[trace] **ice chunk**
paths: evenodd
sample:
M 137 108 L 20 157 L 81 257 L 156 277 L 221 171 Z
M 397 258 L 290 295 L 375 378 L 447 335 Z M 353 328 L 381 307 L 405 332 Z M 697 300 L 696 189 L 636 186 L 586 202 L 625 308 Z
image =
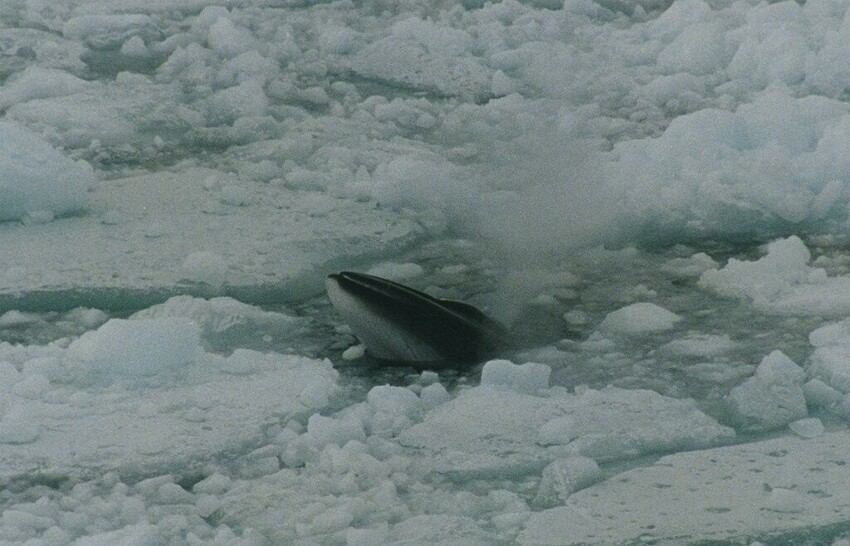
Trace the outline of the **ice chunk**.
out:
M 728 67 L 729 74 L 736 80 L 752 83 L 757 86 L 766 86 L 773 82 L 781 82 L 790 85 L 800 82 L 805 76 L 806 59 L 809 54 L 809 47 L 806 42 L 806 32 L 803 26 L 791 23 L 780 31 L 775 25 L 777 20 L 793 21 L 800 20 L 802 10 L 800 6 L 789 3 L 783 3 L 779 5 L 759 6 L 747 14 L 747 35 L 738 48 Z
M 224 257 L 217 253 L 209 251 L 197 251 L 189 254 L 181 265 L 181 270 L 187 280 L 206 283 L 214 287 L 220 288 L 225 283 L 230 267 L 228 263 Z
M 62 70 L 45 68 L 37 66 L 31 66 L 5 83 L 0 90 L 0 110 L 4 110 L 15 104 L 35 99 L 69 95 L 80 92 L 94 85 Z
M 192 488 L 192 491 L 197 494 L 213 494 L 215 495 L 224 493 L 230 488 L 232 480 L 226 476 L 218 473 L 214 473 L 195 484 Z
M 315 414 L 309 418 L 305 440 L 312 448 L 320 451 L 327 445 L 343 446 L 348 442 L 352 440 L 364 441 L 366 436 L 361 422 L 355 419 L 338 419 Z
M 260 83 L 254 79 L 248 79 L 240 84 L 218 91 L 207 99 L 206 104 L 209 118 L 212 124 L 232 124 L 241 118 L 264 116 L 269 106 L 269 101 Z
M 263 331 L 271 331 L 279 336 L 291 330 L 298 323 L 295 318 L 280 312 L 265 311 L 258 307 L 246 304 L 229 297 L 217 297 L 209 299 L 195 298 L 191 296 L 182 295 L 172 297 L 162 304 L 158 304 L 138 312 L 131 316 L 132 319 L 148 319 L 172 317 L 189 319 L 199 325 L 203 336 L 213 341 L 217 338 L 224 337 L 232 343 L 237 339 L 244 340 L 250 332 Z
M 813 438 L 818 436 L 824 432 L 824 427 L 820 419 L 816 418 L 806 418 L 790 423 L 789 426 L 790 430 L 802 438 Z
M 15 310 L 11 310 L 0 315 L 0 328 L 13 328 L 39 322 L 41 319 L 39 315 L 35 313 L 28 313 Z
M 840 97 L 842 92 L 850 82 L 850 60 L 843 54 L 850 38 L 850 30 L 845 23 L 839 28 L 825 34 L 825 44 L 815 52 L 812 58 L 808 58 L 805 67 L 806 81 L 819 91 L 829 96 Z
M 570 416 L 556 418 L 549 421 L 540 428 L 537 438 L 537 443 L 541 445 L 566 445 L 574 438 L 575 420 Z
M 776 314 L 833 316 L 846 314 L 850 309 L 850 277 L 828 277 L 825 270 L 807 265 L 811 258 L 810 252 L 797 236 L 771 242 L 767 247 L 767 255 L 754 262 L 741 261 L 733 258 L 720 270 L 708 270 L 700 277 L 699 285 L 725 296 L 747 299 L 759 310 Z
M 109 382 L 120 379 L 147 378 L 178 372 L 200 355 L 200 332 L 197 324 L 187 319 L 171 318 L 132 320 L 111 319 L 97 330 L 86 333 L 68 347 L 69 356 L 85 364 L 87 378 L 94 383 Z
M 146 46 L 143 39 L 139 36 L 134 36 L 129 39 L 121 46 L 120 53 L 126 57 L 144 58 L 151 56 L 150 50 Z
M 605 333 L 625 335 L 643 335 L 666 331 L 674 328 L 676 323 L 680 321 L 681 317 L 657 305 L 650 303 L 635 303 L 608 314 L 599 326 L 599 330 Z
M 14 122 L 0 122 L 0 140 L 4 144 L 0 150 L 0 221 L 22 219 L 30 212 L 48 211 L 58 216 L 82 210 L 86 206 L 88 186 L 95 182 L 91 170 L 82 164 L 72 162 L 28 129 Z
M 663 354 L 675 357 L 712 358 L 718 357 L 731 351 L 737 347 L 737 344 L 731 340 L 728 334 L 719 335 L 699 334 L 690 334 L 684 338 L 675 340 L 664 345 L 659 349 Z
M 385 523 L 377 528 L 372 528 L 366 529 L 350 527 L 346 532 L 345 537 L 347 546 L 371 546 L 377 544 L 387 543 L 388 527 Z
M 407 388 L 385 385 L 373 387 L 367 395 L 367 404 L 372 413 L 369 418 L 369 429 L 372 434 L 384 437 L 392 437 L 421 419 L 423 409 L 421 400 L 414 392 Z
M 679 230 L 697 234 L 763 231 L 773 233 L 782 225 L 810 222 L 823 225 L 844 214 L 838 205 L 842 202 L 839 186 L 829 181 L 846 177 L 847 164 L 839 150 L 848 126 L 846 103 L 815 96 L 797 98 L 787 90 L 778 87 L 757 95 L 751 103 L 743 104 L 733 112 L 722 109 L 702 109 L 674 118 L 660 138 L 628 140 L 615 144 L 617 162 L 610 164 L 609 180 L 628 194 L 621 218 L 634 217 L 637 223 L 668 239 Z M 682 92 L 673 93 L 680 101 Z
M 65 22 L 62 28 L 62 32 L 65 37 L 77 41 L 81 41 L 95 49 L 113 49 L 118 47 L 128 39 L 134 36 L 140 36 L 147 41 L 159 37 L 152 19 L 148 15 L 138 14 L 122 14 L 120 15 L 90 15 L 74 17 Z
M 0 385 L 3 385 L 3 390 L 7 389 L 16 383 L 21 379 L 21 374 L 13 364 L 4 361 L 0 361 Z
M 810 343 L 816 347 L 821 347 L 833 345 L 850 345 L 850 320 L 842 320 L 842 321 L 825 325 L 813 330 L 808 337 Z
M 708 255 L 701 252 L 693 255 L 688 258 L 675 258 L 670 260 L 663 266 L 663 270 L 678 277 L 684 278 L 693 277 L 698 277 L 707 270 L 719 269 L 719 264 Z
M 582 326 L 586 325 L 589 321 L 589 316 L 583 311 L 578 309 L 574 309 L 564 314 L 562 318 L 571 326 Z
M 761 431 L 781 428 L 792 422 L 807 417 L 807 409 L 805 397 L 803 393 L 802 384 L 806 377 L 804 372 L 781 352 L 775 351 L 763 359 L 758 367 L 754 376 L 732 390 L 727 399 L 728 404 L 734 413 L 734 420 L 737 426 L 749 431 Z
M 147 523 L 135 523 L 115 530 L 108 531 L 100 529 L 94 532 L 77 542 L 84 546 L 104 546 L 110 544 L 147 544 L 151 537 L 155 537 L 159 536 L 159 529 L 154 525 Z
M 257 42 L 249 30 L 235 24 L 231 19 L 226 16 L 221 16 L 209 27 L 207 40 L 210 46 L 215 50 L 229 57 L 233 57 L 241 53 L 243 53 L 257 46 Z
M 462 544 L 470 546 L 485 546 L 494 542 L 494 538 L 478 526 L 472 517 L 449 514 L 434 515 L 430 514 L 421 514 L 409 518 L 394 525 L 390 531 L 391 541 L 400 544 Z
M 602 479 L 602 473 L 595 460 L 585 457 L 575 456 L 555 460 L 544 468 L 536 497 L 533 501 L 540 506 L 549 507 L 561 504 L 574 492 L 589 486 Z
M 457 96 L 469 101 L 482 101 L 491 95 L 491 72 L 476 58 L 468 53 L 472 45 L 472 37 L 464 31 L 435 24 L 431 22 L 412 18 L 395 24 L 392 35 L 375 41 L 355 53 L 351 62 L 352 70 L 361 77 L 390 83 L 398 86 L 437 93 L 448 96 Z
M 397 438 L 402 445 L 416 448 L 432 458 L 437 471 L 459 479 L 481 476 L 502 475 L 506 472 L 518 475 L 540 470 L 540 462 L 548 462 L 568 454 L 582 455 L 601 461 L 615 460 L 652 452 L 703 447 L 727 441 L 735 434 L 700 412 L 690 402 L 666 398 L 651 391 L 608 388 L 601 391 L 590 390 L 579 396 L 546 398 L 481 386 L 461 392 L 457 397 L 431 410 L 422 422 L 402 432 Z M 543 425 L 563 431 L 567 417 L 574 419 L 573 440 L 565 445 L 542 446 L 538 443 Z
M 343 360 L 350 361 L 357 360 L 365 356 L 366 350 L 366 346 L 362 344 L 358 344 L 352 346 L 348 348 L 343 352 L 341 356 Z
M 850 392 L 850 345 L 819 346 L 809 358 L 809 369 L 814 377 L 820 379 L 830 386 L 844 393 Z
M 842 402 L 843 398 L 843 394 L 819 379 L 814 378 L 803 385 L 803 390 L 806 401 L 808 405 L 828 409 L 836 409 Z
M 44 515 L 36 514 L 26 510 L 16 509 L 4 510 L 0 521 L 5 528 L 10 529 L 24 530 L 33 531 L 41 533 L 53 526 L 54 522 L 53 518 Z
M 24 403 L 20 403 L 7 408 L 0 415 L 0 444 L 29 444 L 37 441 L 41 433 L 41 428 L 35 417 Z M 15 386 L 21 385 L 19 381 Z
M 435 407 L 451 399 L 451 396 L 442 384 L 438 383 L 434 383 L 423 388 L 420 393 L 420 398 L 424 411 Z
M 221 187 L 219 199 L 221 203 L 232 206 L 245 206 L 250 204 L 255 200 L 251 192 L 243 186 L 236 184 L 231 184 Z
M 516 365 L 506 360 L 495 360 L 485 363 L 481 373 L 481 385 L 485 386 L 505 388 L 521 393 L 534 394 L 543 389 L 547 389 L 551 372 L 551 368 L 547 365 L 531 362 L 520 365 Z
M 776 384 L 802 384 L 806 379 L 806 372 L 781 351 L 775 350 L 765 357 L 756 369 L 756 376 L 762 378 L 768 382 Z
M 832 389 L 845 393 L 850 392 L 850 321 L 846 320 L 825 325 L 809 333 L 809 340 L 816 348 L 809 358 L 809 371 L 813 378 L 807 385 L 807 393 L 817 400 L 816 404 L 827 408 L 835 405 L 835 396 Z
M 420 403 L 418 397 L 408 388 L 384 385 L 374 387 L 367 393 L 367 401 L 369 405 L 373 410 L 396 414 L 406 415 L 412 417 L 417 415 L 420 411 Z
M 735 414 L 735 425 L 746 431 L 762 431 L 780 428 L 795 420 L 804 418 L 807 414 L 805 397 L 800 386 L 784 384 L 771 384 L 757 378 L 752 378 L 734 388 L 728 396 L 728 401 Z
M 659 68 L 668 73 L 687 72 L 691 74 L 709 74 L 726 65 L 728 61 L 724 40 L 724 32 L 720 24 L 710 22 L 701 24 L 695 24 L 684 29 L 658 56 Z
M 789 286 L 805 282 L 809 274 L 807 265 L 811 258 L 811 254 L 799 237 L 793 236 L 789 238 L 775 241 L 767 245 L 767 255 L 755 262 L 745 262 L 732 258 L 722 269 L 706 271 L 700 278 L 700 286 L 712 288 L 723 295 L 746 295 L 753 299 L 756 303 L 774 298 Z
M 43 374 L 31 372 L 28 368 L 25 368 L 25 373 L 23 379 L 15 383 L 10 389 L 13 394 L 23 398 L 36 399 L 40 398 L 48 392 L 50 388 L 50 383 L 48 378 Z

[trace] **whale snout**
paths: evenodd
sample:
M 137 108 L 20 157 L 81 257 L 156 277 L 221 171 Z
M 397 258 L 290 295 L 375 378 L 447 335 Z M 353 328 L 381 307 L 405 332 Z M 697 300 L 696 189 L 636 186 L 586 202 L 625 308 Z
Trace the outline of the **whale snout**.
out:
M 504 329 L 475 307 L 458 301 L 439 299 L 407 286 L 379 277 L 362 273 L 343 271 L 328 275 L 325 280 L 326 290 L 332 305 L 353 330 L 371 356 L 393 362 L 426 367 L 450 367 L 476 363 L 493 351 L 504 336 Z

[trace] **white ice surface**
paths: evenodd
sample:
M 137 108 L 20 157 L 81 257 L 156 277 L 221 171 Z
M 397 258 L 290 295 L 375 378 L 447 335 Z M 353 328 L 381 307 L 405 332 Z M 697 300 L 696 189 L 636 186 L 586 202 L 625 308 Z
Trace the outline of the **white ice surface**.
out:
M 457 398 L 439 406 L 427 415 L 423 422 L 403 432 L 399 437 L 400 443 L 427 453 L 435 471 L 457 480 L 464 480 L 482 476 L 491 477 L 527 474 L 558 458 L 568 455 L 581 455 L 602 462 L 662 451 L 698 448 L 728 442 L 734 438 L 734 431 L 719 424 L 701 412 L 689 402 L 665 398 L 651 391 L 617 389 L 612 387 L 600 391 L 590 390 L 579 395 L 558 392 L 546 397 L 525 394 L 498 384 L 490 383 L 461 393 Z M 533 377 L 535 368 L 525 363 L 527 376 Z M 559 441 L 555 441 L 554 432 L 560 432 L 565 436 Z M 563 422 L 565 416 L 572 419 L 571 426 Z
M 0 158 L 0 221 L 23 220 L 29 215 L 47 213 L 50 217 L 79 212 L 86 206 L 86 193 L 95 180 L 89 166 L 70 161 L 36 134 L 19 124 L 11 122 L 0 122 L 0 141 L 2 145 Z
M 0 542 L 41 544 L 526 543 L 768 539 L 777 533 L 828 530 L 848 522 L 845 422 L 850 412 L 849 272 L 844 254 L 850 207 L 849 1 L 558 0 L 441 2 L 225 0 L 7 0 L 0 6 L 0 329 L 16 343 L 0 344 Z M 450 295 L 458 278 L 485 300 L 477 283 L 509 270 L 499 289 L 528 296 L 542 317 L 533 326 L 590 335 L 530 351 L 556 364 L 491 362 L 473 384 L 424 374 L 406 386 L 373 386 L 363 397 L 352 393 L 328 360 L 250 350 L 251 338 L 272 339 L 282 351 L 316 323 L 244 303 L 302 302 L 320 290 L 324 272 L 378 264 L 374 271 Z M 484 240 L 488 255 L 479 268 L 442 254 L 415 263 L 397 261 L 400 250 L 445 232 Z M 595 267 L 574 275 L 570 250 L 610 242 L 623 251 L 599 250 Z M 661 263 L 632 270 L 653 243 L 672 248 Z M 726 425 L 755 434 L 770 428 L 780 439 L 707 450 L 749 438 Z M 738 243 L 774 240 L 757 259 Z M 28 337 L 54 320 L 54 342 Z M 93 307 L 139 312 L 123 321 Z M 682 399 L 691 383 L 699 384 L 699 400 Z M 553 262 L 566 268 L 554 274 L 535 269 Z M 517 299 L 510 295 L 492 306 L 509 310 Z
M 824 526 L 845 521 L 850 505 L 848 474 L 844 471 L 850 439 L 844 431 L 803 439 L 790 437 L 747 444 L 665 456 L 653 465 L 628 471 L 571 495 L 563 505 L 530 515 L 518 540 L 521 544 L 549 545 L 625 543 L 650 540 L 665 544 L 720 540 L 747 541 L 747 537 L 775 534 L 794 529 Z
M 802 386 L 807 374 L 785 355 L 776 350 L 763 359 L 757 368 L 754 375 L 732 389 L 727 399 L 733 413 L 733 419 L 741 430 L 760 431 L 782 428 L 792 422 L 807 417 L 807 406 Z
M 768 243 L 766 256 L 754 261 L 744 261 L 732 258 L 723 268 L 704 272 L 699 279 L 700 286 L 713 290 L 722 295 L 745 299 L 764 312 L 782 315 L 804 315 L 841 316 L 850 311 L 850 277 L 843 275 L 830 276 L 824 268 L 810 265 L 811 257 L 810 251 L 797 236 Z
M 409 245 L 423 234 L 415 223 L 365 203 L 291 191 L 284 188 L 249 184 L 256 201 L 241 207 L 222 201 L 222 183 L 233 180 L 231 175 L 208 169 L 190 169 L 101 182 L 88 195 L 88 213 L 82 216 L 57 220 L 40 226 L 0 224 L 4 253 L 12 258 L 2 265 L 13 274 L 0 275 L 0 292 L 6 308 L 19 299 L 42 298 L 45 294 L 75 292 L 77 298 L 90 299 L 97 305 L 117 304 L 116 298 L 138 298 L 151 304 L 173 293 L 234 294 L 249 299 L 289 299 L 320 290 L 322 274 L 343 257 L 354 260 Z M 70 232 L 84 245 L 64 245 Z
M 610 313 L 605 318 L 599 326 L 600 331 L 605 334 L 618 335 L 645 335 L 672 329 L 676 323 L 680 321 L 681 317 L 655 304 L 644 302 L 633 304 Z
M 132 320 L 114 319 L 74 341 L 67 349 L 56 346 L 37 350 L 7 345 L 0 346 L 0 357 L 6 363 L 1 395 L 0 441 L 3 445 L 2 474 L 5 485 L 30 474 L 43 474 L 75 479 L 90 478 L 113 470 L 128 479 L 159 473 L 199 471 L 217 458 L 262 446 L 266 438 L 266 426 L 290 419 L 303 418 L 328 406 L 338 391 L 337 375 L 329 362 L 239 349 L 228 358 L 204 352 L 200 347 L 199 326 L 186 318 L 152 318 Z

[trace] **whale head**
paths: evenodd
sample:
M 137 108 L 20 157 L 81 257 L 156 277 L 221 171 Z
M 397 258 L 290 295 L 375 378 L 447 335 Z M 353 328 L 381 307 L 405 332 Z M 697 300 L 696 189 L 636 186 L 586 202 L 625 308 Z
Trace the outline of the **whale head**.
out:
M 368 353 L 378 359 L 421 367 L 441 367 L 446 368 L 476 363 L 493 354 L 506 337 L 504 328 L 475 307 L 461 302 L 435 298 L 425 293 L 386 279 L 362 273 L 344 271 L 329 275 L 326 280 L 326 288 L 331 303 L 365 346 Z

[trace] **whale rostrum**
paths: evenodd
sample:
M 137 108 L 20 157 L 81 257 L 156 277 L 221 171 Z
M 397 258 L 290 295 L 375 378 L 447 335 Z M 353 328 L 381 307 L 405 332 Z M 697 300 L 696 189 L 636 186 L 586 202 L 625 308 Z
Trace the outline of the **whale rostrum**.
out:
M 331 303 L 365 346 L 367 353 L 378 359 L 420 367 L 447 368 L 476 363 L 492 355 L 505 340 L 505 329 L 474 306 L 459 301 L 440 299 L 388 279 L 362 273 L 345 271 L 329 275 L 326 280 L 326 288 Z

